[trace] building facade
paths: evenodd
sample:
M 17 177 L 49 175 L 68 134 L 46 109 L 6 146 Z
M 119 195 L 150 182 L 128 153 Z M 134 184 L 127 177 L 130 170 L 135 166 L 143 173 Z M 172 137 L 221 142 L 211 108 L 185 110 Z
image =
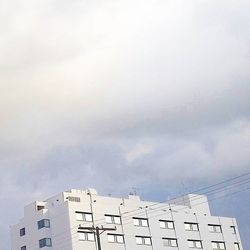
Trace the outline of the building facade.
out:
M 234 218 L 211 216 L 207 198 L 206 196 L 190 194 L 166 203 L 156 203 L 140 200 L 139 196 L 131 195 L 127 198 L 119 198 L 100 196 L 94 189 L 80 190 L 73 189 L 69 191 L 61 193 L 43 202 L 37 201 L 32 203 L 24 208 L 24 217 L 20 220 L 18 224 L 11 226 L 11 240 L 12 250 L 36 250 L 40 249 L 61 250 L 98 250 L 98 237 L 96 229 L 100 232 L 100 244 L 102 250 L 187 250 L 191 249 L 220 250 L 243 250 L 236 221 Z

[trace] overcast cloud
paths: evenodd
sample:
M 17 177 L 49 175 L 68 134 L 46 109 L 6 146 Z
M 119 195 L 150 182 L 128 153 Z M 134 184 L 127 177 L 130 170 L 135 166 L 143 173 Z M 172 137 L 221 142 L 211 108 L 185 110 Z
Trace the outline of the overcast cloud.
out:
M 191 189 L 249 171 L 250 157 L 250 17 L 249 12 L 250 4 L 249 0 L 132 0 L 38 0 L 34 1 L 0 0 L 0 180 L 1 184 L 0 198 L 6 202 L 0 209 L 0 214 L 7 214 L 0 222 L 0 233 L 6 240 L 0 242 L 0 249 L 5 250 L 10 249 L 7 227 L 21 217 L 23 205 L 36 199 L 45 199 L 50 195 L 71 188 L 95 187 L 103 194 L 111 193 L 123 195 L 131 191 L 132 187 L 138 187 L 146 198 L 158 197 L 165 198 L 178 193 L 183 182 Z M 245 216 L 234 210 L 230 211 L 230 216 L 238 217 L 241 222 Z M 243 233 L 249 231 L 249 221 L 241 224 Z M 250 246 L 246 236 L 242 235 L 246 248 Z M 226 200 L 220 207 L 228 207 Z M 245 203 L 250 207 L 249 199 Z

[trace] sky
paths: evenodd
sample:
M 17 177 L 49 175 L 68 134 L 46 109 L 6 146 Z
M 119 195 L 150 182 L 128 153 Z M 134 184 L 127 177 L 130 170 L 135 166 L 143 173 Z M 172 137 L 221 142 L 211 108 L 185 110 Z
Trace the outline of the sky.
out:
M 250 170 L 250 31 L 250 0 L 97 0 L 38 0 L 34 1 L 0 0 L 0 181 L 1 217 L 0 224 L 0 250 L 10 250 L 9 225 L 16 223 L 23 214 L 23 206 L 35 200 L 44 200 L 56 193 L 73 188 L 95 188 L 103 195 L 125 196 L 136 188 L 142 198 L 159 201 L 246 173 Z M 250 249 L 249 237 L 250 233 L 250 205 L 249 192 L 242 192 L 233 197 L 224 198 L 210 204 L 214 214 L 238 218 L 244 249 Z

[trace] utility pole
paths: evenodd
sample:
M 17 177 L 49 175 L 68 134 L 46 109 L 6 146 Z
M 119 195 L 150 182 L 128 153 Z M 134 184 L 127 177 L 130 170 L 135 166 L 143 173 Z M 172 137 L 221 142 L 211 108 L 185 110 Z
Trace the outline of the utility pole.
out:
M 95 226 L 89 227 L 83 227 L 80 225 L 79 224 L 78 231 L 78 232 L 82 232 L 82 230 L 88 230 L 94 232 L 96 236 L 97 246 L 98 246 L 98 250 L 101 250 L 101 245 L 100 236 L 103 232 L 108 231 L 114 231 L 116 230 L 116 226 L 115 228 L 104 228 L 103 226 L 99 227 L 98 226 L 94 227 Z

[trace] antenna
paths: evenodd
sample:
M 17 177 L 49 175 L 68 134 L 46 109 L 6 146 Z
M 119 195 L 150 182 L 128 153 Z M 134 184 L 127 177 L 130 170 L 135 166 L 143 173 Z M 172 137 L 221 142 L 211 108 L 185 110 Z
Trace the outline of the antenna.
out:
M 138 192 L 137 193 L 138 189 L 137 187 L 132 187 L 132 191 L 133 195 L 135 195 L 136 196 Z

